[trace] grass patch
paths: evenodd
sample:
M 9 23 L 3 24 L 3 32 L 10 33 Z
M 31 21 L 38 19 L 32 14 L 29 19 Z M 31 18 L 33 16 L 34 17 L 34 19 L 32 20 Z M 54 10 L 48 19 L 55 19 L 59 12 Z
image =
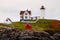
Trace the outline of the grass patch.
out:
M 44 19 L 40 19 L 35 23 L 30 23 L 32 26 L 32 30 L 50 30 L 50 23 L 55 20 Z M 12 22 L 12 25 L 16 28 L 23 29 L 21 30 L 26 30 L 25 27 L 26 23 L 22 22 Z
M 32 30 L 44 30 L 49 29 L 50 23 L 51 22 L 54 20 L 41 19 L 39 20 L 35 23 L 30 23 L 32 26 Z M 19 28 L 23 30 L 25 30 L 25 27 L 26 23 L 20 22 L 13 22 L 12 25 L 13 23 L 14 27 Z

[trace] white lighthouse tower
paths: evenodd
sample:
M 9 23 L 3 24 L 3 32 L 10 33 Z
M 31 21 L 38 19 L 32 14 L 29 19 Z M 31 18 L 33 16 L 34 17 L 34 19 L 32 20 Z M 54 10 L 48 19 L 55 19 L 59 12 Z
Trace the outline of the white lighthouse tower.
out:
M 40 19 L 44 19 L 45 15 L 45 7 L 43 6 L 42 5 L 40 9 L 41 13 Z

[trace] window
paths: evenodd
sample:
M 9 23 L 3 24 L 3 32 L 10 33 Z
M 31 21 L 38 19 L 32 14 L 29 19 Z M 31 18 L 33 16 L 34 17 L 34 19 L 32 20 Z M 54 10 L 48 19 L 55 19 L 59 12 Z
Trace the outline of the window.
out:
M 24 17 L 27 19 L 27 16 Z
M 24 14 L 27 15 L 27 13 Z

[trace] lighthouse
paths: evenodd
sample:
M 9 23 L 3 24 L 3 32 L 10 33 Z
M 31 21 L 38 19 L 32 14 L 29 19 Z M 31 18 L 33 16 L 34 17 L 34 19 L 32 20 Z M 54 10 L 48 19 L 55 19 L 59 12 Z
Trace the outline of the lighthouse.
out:
M 44 19 L 45 15 L 45 7 L 43 6 L 42 5 L 40 9 L 41 13 L 40 19 Z

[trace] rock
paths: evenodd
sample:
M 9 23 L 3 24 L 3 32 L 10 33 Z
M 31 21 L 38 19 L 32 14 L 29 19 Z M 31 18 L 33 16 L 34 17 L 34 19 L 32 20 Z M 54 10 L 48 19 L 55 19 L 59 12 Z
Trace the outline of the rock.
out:
M 0 40 L 59 40 L 60 38 L 60 33 L 56 32 L 58 33 L 53 34 L 53 36 L 51 36 L 48 32 L 44 32 L 34 31 L 22 31 L 18 29 L 14 28 L 10 29 L 2 28 L 4 29 L 0 29 Z

